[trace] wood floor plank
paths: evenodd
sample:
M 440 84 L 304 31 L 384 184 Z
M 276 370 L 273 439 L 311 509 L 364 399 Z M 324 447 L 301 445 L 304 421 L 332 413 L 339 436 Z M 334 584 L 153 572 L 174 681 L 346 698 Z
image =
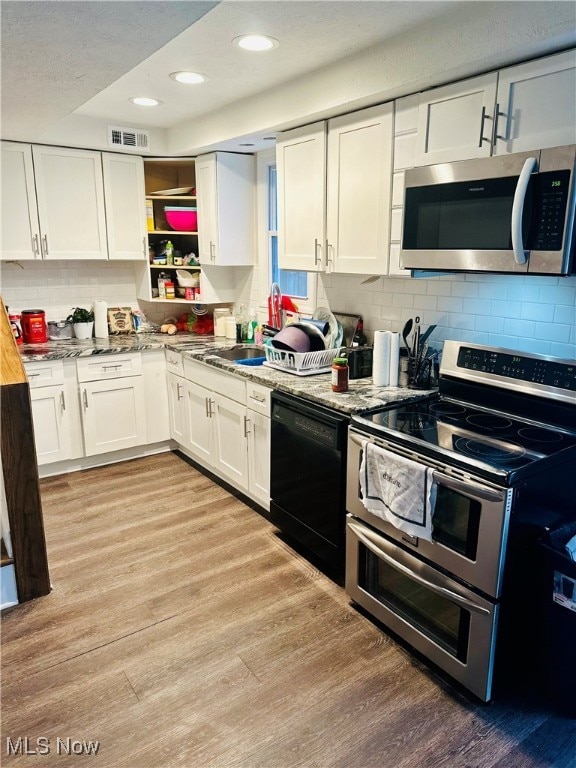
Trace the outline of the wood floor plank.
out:
M 559 717 L 543 704 L 505 698 L 485 707 L 466 698 L 393 641 L 351 605 L 343 590 L 289 547 L 266 519 L 171 453 L 41 481 L 53 593 L 2 615 L 2 765 L 43 765 L 64 768 L 99 764 L 111 768 L 480 768 L 552 766 L 556 768 L 576 768 L 576 721 Z M 31 737 L 90 739 L 101 741 L 98 757 L 50 753 L 49 758 L 6 755 L 6 738 Z

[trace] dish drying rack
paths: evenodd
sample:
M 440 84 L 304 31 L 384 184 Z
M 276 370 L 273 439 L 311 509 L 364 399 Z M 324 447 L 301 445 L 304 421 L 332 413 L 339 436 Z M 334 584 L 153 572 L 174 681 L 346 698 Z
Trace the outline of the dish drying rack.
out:
M 306 376 L 329 372 L 334 358 L 337 357 L 340 351 L 340 347 L 332 349 L 301 353 L 279 350 L 267 345 L 265 347 L 266 360 L 263 365 L 270 367 L 289 373 L 300 376 Z

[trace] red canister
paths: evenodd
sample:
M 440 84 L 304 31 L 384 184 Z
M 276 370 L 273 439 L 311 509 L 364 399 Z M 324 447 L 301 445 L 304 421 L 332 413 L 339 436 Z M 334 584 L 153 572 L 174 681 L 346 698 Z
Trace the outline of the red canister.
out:
M 21 323 L 24 342 L 32 344 L 37 343 L 42 343 L 48 341 L 48 336 L 44 310 L 32 309 L 34 310 L 23 310 L 21 314 Z

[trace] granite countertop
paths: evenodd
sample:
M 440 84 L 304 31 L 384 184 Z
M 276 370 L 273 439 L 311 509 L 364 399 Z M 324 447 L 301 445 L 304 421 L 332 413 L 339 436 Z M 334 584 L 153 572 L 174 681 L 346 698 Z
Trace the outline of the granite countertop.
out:
M 280 391 L 299 396 L 349 415 L 394 402 L 419 399 L 430 394 L 436 390 L 417 390 L 395 387 L 374 387 L 372 377 L 350 381 L 348 393 L 334 393 L 331 389 L 331 373 L 301 376 L 266 366 L 241 365 L 214 355 L 215 350 L 236 346 L 233 341 L 189 334 L 179 334 L 172 336 L 165 334 L 141 334 L 112 336 L 107 339 L 49 341 L 43 344 L 32 345 L 24 344 L 20 348 L 23 361 L 27 363 L 40 361 L 123 353 L 166 348 L 182 353 L 186 357 Z

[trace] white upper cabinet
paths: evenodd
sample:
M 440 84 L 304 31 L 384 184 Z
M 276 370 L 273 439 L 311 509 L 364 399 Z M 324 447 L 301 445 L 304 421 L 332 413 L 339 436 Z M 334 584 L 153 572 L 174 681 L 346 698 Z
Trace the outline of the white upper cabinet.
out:
M 40 258 L 40 233 L 37 209 L 31 146 L 26 144 L 2 142 L 1 147 L 1 244 L 0 258 L 7 260 L 20 260 Z
M 146 217 L 143 161 L 141 157 L 110 153 L 102 153 L 102 163 L 107 232 L 108 238 L 108 257 L 112 260 L 147 260 L 148 253 L 146 233 Z
M 256 191 L 255 158 L 251 155 L 218 152 L 198 158 L 195 163 L 197 196 L 199 253 L 202 265 L 229 266 L 252 265 L 255 259 L 255 195 Z
M 327 227 L 326 260 L 328 271 L 359 274 L 386 273 L 389 237 L 393 134 L 393 102 L 330 120 L 328 124 L 327 201 Z
M 276 144 L 277 178 L 278 235 L 279 264 L 284 269 L 315 271 L 324 271 L 325 261 L 326 149 L 326 122 L 321 122 L 281 134 Z
M 108 259 L 102 173 L 101 153 L 97 152 L 42 146 L 32 146 L 37 197 L 41 229 L 41 247 L 43 257 L 47 259 Z
M 505 69 L 500 72 L 497 93 L 498 117 L 493 154 L 514 153 L 576 143 L 576 51 L 569 51 L 564 53 Z
M 393 137 L 393 104 L 389 103 L 288 132 L 282 135 L 277 144 L 279 257 L 280 266 L 284 269 L 362 274 L 387 273 Z
M 415 162 L 417 166 L 534 150 L 576 143 L 576 50 L 562 53 L 431 90 L 420 94 Z
M 488 157 L 491 153 L 494 111 L 497 83 L 497 73 L 492 73 L 468 80 L 433 89 L 421 94 L 418 115 L 418 135 L 415 154 L 415 165 L 419 166 L 473 158 Z

